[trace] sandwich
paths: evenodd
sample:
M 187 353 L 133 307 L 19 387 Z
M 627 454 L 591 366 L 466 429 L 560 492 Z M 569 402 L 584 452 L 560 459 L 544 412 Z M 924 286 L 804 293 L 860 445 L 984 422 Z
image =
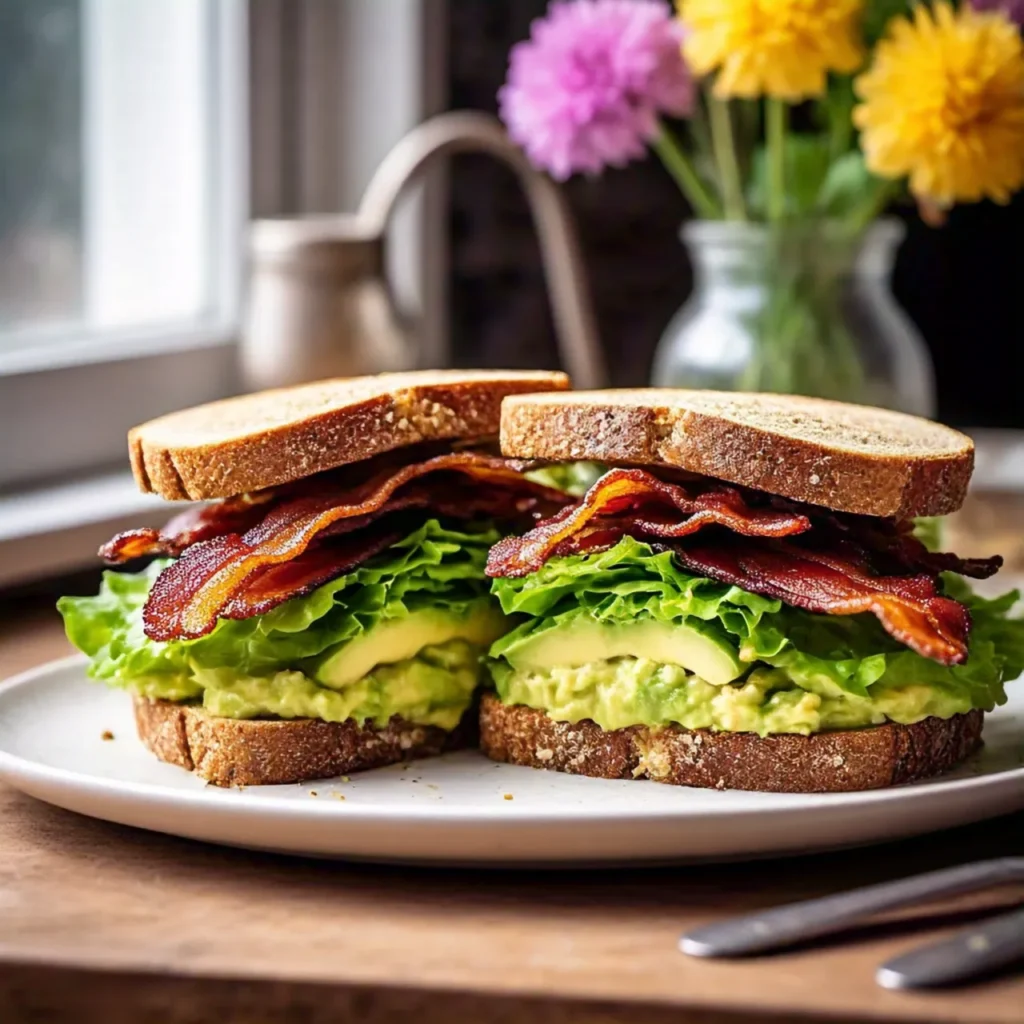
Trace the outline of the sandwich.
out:
M 483 573 L 488 550 L 503 535 L 554 513 L 570 499 L 563 491 L 526 478 L 495 449 L 501 401 L 506 395 L 568 388 L 564 374 L 535 372 L 428 371 L 322 382 L 231 399 L 154 419 L 128 434 L 132 469 L 141 490 L 192 503 L 159 530 L 140 529 L 117 535 L 100 552 L 114 566 L 150 558 L 141 571 L 107 571 L 97 596 L 62 598 L 59 605 L 70 641 L 88 656 L 91 676 L 132 693 L 139 736 L 156 756 L 219 785 L 289 784 L 431 755 L 474 741 L 481 654 L 509 627 Z
M 971 439 L 948 427 L 894 412 L 790 396 L 649 389 L 512 396 L 502 405 L 501 450 L 527 468 L 595 460 L 607 469 L 580 498 L 524 533 L 502 539 L 490 552 L 487 569 L 503 611 L 519 623 L 491 646 L 487 659 L 494 686 L 481 700 L 481 747 L 494 760 L 604 778 L 645 778 L 686 786 L 783 792 L 851 791 L 909 782 L 949 770 L 979 746 L 984 712 L 1005 701 L 1004 684 L 1024 670 L 1024 622 L 1010 617 L 1017 593 L 989 601 L 974 595 L 963 579 L 995 574 L 1002 560 L 941 554 L 921 538 L 962 504 L 974 464 Z

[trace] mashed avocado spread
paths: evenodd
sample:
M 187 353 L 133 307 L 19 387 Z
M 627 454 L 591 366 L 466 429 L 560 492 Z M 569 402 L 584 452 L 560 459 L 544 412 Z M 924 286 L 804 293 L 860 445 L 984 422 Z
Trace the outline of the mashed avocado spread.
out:
M 728 731 L 807 734 L 896 722 L 909 724 L 931 716 L 945 718 L 977 708 L 987 710 L 1006 701 L 1003 684 L 1024 671 L 1024 622 L 1008 615 L 1018 596 L 1015 591 L 991 602 L 973 595 L 957 577 L 945 580 L 946 589 L 969 608 L 973 622 L 969 660 L 951 667 L 923 658 L 888 636 L 872 615 L 838 616 L 816 615 L 682 571 L 670 556 L 628 537 L 600 554 L 552 558 L 541 570 L 521 578 L 496 578 L 492 588 L 506 614 L 519 617 L 519 625 L 492 644 L 487 660 L 497 693 L 505 703 L 531 706 L 560 721 L 592 720 L 604 729 L 671 724 Z
M 708 728 L 734 732 L 811 734 L 815 732 L 880 724 L 888 720 L 909 724 L 930 716 L 947 717 L 972 709 L 968 697 L 920 685 L 894 689 L 874 688 L 869 697 L 846 693 L 825 682 L 819 693 L 794 684 L 783 671 L 766 667 L 756 668 L 734 683 L 715 685 L 679 665 L 662 663 L 643 657 L 622 657 L 590 662 L 577 667 L 554 666 L 545 670 L 494 669 L 497 692 L 504 702 L 543 709 L 553 719 L 575 723 L 588 718 L 606 730 L 638 725 L 654 726 L 676 724 L 692 729 Z
M 146 637 L 141 613 L 153 583 L 165 563 L 156 562 L 140 573 L 107 572 L 98 596 L 62 599 L 59 604 L 70 640 L 90 658 L 89 673 L 95 678 L 153 698 L 201 703 L 213 715 L 235 718 L 270 717 L 369 721 L 382 726 L 395 714 L 413 723 L 453 729 L 469 706 L 481 675 L 481 654 L 508 629 L 508 621 L 489 593 L 483 570 L 488 549 L 499 537 L 491 528 L 457 533 L 433 520 L 358 568 L 308 594 L 288 601 L 262 615 L 242 620 L 221 620 L 210 634 L 196 639 L 159 643 Z
M 300 671 L 280 671 L 268 676 L 244 676 L 229 668 L 196 669 L 189 677 L 145 677 L 131 681 L 129 688 L 145 696 L 170 700 L 195 700 L 214 716 L 233 718 L 276 717 L 283 718 L 316 718 L 334 723 L 354 719 L 383 726 L 394 714 L 417 724 L 437 726 L 453 730 L 470 704 L 479 680 L 481 646 L 459 639 L 421 648 L 415 656 L 392 663 L 377 664 L 368 674 L 337 689 L 323 684 Z

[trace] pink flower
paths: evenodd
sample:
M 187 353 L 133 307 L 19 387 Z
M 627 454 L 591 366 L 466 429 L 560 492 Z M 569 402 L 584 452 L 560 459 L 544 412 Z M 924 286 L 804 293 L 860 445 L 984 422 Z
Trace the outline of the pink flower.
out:
M 683 30 L 664 0 L 564 0 L 551 4 L 546 17 L 532 22 L 530 39 L 516 45 L 511 52 L 507 82 L 499 93 L 500 113 L 512 139 L 523 147 L 531 161 L 562 181 L 576 171 L 595 173 L 607 166 L 621 166 L 644 155 L 645 145 L 659 134 L 658 115 L 686 116 L 692 109 L 694 87 L 681 53 Z
M 1001 11 L 1012 21 L 1024 27 L 1024 0 L 972 0 L 971 6 L 978 10 L 987 11 Z

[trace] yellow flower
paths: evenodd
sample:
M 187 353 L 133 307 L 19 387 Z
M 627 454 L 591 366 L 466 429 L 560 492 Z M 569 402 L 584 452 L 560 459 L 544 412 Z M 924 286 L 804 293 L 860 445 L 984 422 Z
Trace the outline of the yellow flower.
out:
M 871 67 L 856 80 L 856 90 L 863 102 L 853 112 L 869 170 L 892 179 L 908 175 L 912 192 L 944 207 L 958 201 L 976 201 L 986 196 L 1003 203 L 1024 183 L 1024 49 L 1016 27 L 1000 13 L 982 13 L 966 7 L 957 13 L 944 1 L 931 10 L 919 5 L 912 20 L 897 18 L 878 47 Z
M 687 31 L 683 53 L 694 72 L 702 76 L 718 70 L 714 91 L 718 97 L 757 97 L 765 95 L 795 102 L 825 92 L 828 71 L 852 73 L 861 63 L 863 55 L 858 24 L 864 0 L 678 0 L 679 15 Z

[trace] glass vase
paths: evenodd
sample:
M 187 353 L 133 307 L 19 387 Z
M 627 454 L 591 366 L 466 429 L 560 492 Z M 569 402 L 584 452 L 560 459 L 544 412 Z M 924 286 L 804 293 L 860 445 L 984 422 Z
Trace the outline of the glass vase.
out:
M 655 358 L 652 383 L 661 386 L 801 394 L 880 406 L 925 416 L 935 415 L 934 377 L 929 354 L 916 328 L 892 296 L 889 279 L 903 228 L 898 221 L 882 220 L 857 233 L 829 221 L 784 226 L 699 220 L 685 225 L 681 234 L 690 254 L 694 272 L 694 291 L 663 333 Z

